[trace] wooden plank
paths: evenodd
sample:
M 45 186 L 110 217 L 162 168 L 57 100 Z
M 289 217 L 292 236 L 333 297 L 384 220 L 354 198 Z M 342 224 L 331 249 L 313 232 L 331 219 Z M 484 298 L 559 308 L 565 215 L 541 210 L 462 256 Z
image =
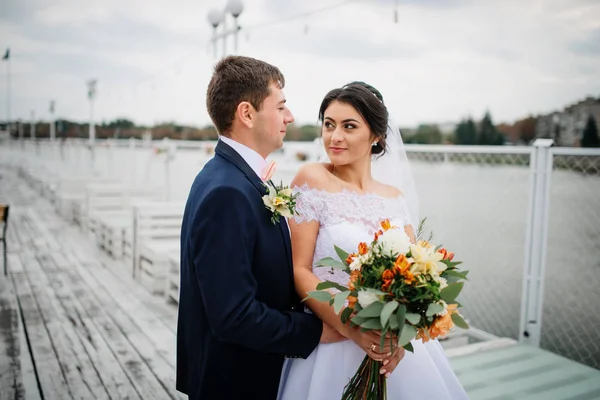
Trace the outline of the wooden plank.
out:
M 30 350 L 30 345 L 26 336 L 24 327 L 21 324 L 22 329 L 19 329 L 19 341 L 21 352 L 21 356 L 20 360 L 22 381 L 24 390 L 24 399 L 31 400 L 41 400 L 41 396 L 39 390 L 39 385 L 36 371 L 32 360 L 32 356 Z M 18 309 L 19 313 L 19 321 L 23 322 L 23 316 L 20 309 Z M 11 277 L 11 283 L 12 281 L 12 275 Z
M 24 399 L 24 393 L 22 380 L 20 359 L 21 355 L 21 350 L 19 338 L 20 324 L 18 317 L 18 312 L 16 298 L 10 280 L 3 276 L 0 279 L 0 400 L 5 400 Z
M 66 272 L 61 272 L 52 280 L 51 285 L 56 291 L 63 306 L 69 310 L 74 319 L 73 323 L 77 329 L 81 339 L 84 334 L 85 339 L 81 340 L 89 357 L 107 392 L 111 398 L 122 399 L 141 399 L 132 382 L 127 376 L 113 351 L 98 330 L 97 321 L 88 314 L 86 310 L 76 297 L 75 293 L 79 294 L 90 289 L 87 288 L 73 288 L 72 281 Z
M 25 273 L 13 273 L 12 275 L 15 288 L 25 323 L 25 327 L 31 348 L 33 361 L 37 370 L 44 372 L 39 375 L 39 383 L 41 390 L 44 394 L 44 398 L 50 399 L 55 398 L 72 398 L 71 394 L 57 357 L 51 338 L 43 320 L 39 309 L 32 292 Z
M 94 321 L 77 299 L 80 294 L 91 290 L 80 280 L 74 280 L 70 278 L 69 271 L 61 270 L 64 265 L 60 268 L 56 267 L 53 273 L 47 275 L 47 281 L 48 293 L 55 296 L 63 309 L 70 323 L 83 350 L 89 359 L 89 363 L 110 398 L 127 399 L 140 399 L 130 380 L 125 375 L 113 352 L 98 331 Z M 48 256 L 48 263 L 53 260 Z
M 40 263 L 47 264 L 47 258 L 26 260 L 27 278 L 28 280 L 53 344 L 58 360 L 72 395 L 76 399 L 88 398 L 101 399 L 109 399 L 108 393 L 90 358 L 82 344 L 82 340 L 85 335 L 80 339 L 75 328 L 76 324 L 76 316 L 70 315 L 59 302 L 50 284 Z M 50 271 L 54 274 L 60 273 L 54 268 Z M 50 309 L 52 313 L 45 313 Z
M 97 287 L 93 290 L 84 290 L 75 294 L 94 322 L 105 341 L 109 344 L 123 369 L 143 399 L 163 399 L 167 397 L 178 398 L 167 391 L 174 391 L 174 382 L 162 383 L 161 376 L 174 376 L 174 369 L 170 367 L 165 370 L 160 368 L 165 365 L 156 361 L 156 349 L 148 346 L 143 334 L 138 328 L 134 326 L 128 316 L 124 315 L 123 311 L 118 304 L 114 303 L 106 293 L 103 287 Z M 71 280 L 79 279 L 76 274 L 91 288 L 96 281 L 84 272 L 77 271 L 68 273 Z

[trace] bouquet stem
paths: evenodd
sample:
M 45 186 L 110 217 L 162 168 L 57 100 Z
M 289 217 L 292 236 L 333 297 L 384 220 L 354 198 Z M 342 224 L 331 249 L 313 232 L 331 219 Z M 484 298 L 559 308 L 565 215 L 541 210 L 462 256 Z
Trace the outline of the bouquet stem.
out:
M 387 400 L 387 395 L 386 380 L 385 376 L 379 373 L 382 366 L 381 362 L 375 361 L 367 355 L 363 360 L 356 373 L 346 386 L 342 396 L 342 400 Z

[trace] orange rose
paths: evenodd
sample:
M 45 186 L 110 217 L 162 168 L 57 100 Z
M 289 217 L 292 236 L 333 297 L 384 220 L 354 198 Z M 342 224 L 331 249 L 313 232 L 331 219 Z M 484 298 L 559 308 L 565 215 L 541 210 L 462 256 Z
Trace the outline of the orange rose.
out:
M 391 229 L 391 224 L 389 220 L 387 219 L 386 219 L 380 223 L 380 224 L 384 231 Z
M 366 243 L 362 242 L 359 244 L 358 250 L 359 248 L 359 254 L 362 255 L 363 255 L 367 254 L 368 250 L 368 247 Z
M 403 274 L 403 276 L 405 279 L 405 283 L 410 285 L 411 284 L 412 284 L 415 279 L 414 275 L 410 270 L 406 270 Z
M 357 302 L 357 297 L 355 296 L 348 296 L 347 301 L 348 299 L 348 307 L 350 308 L 354 308 Z
M 418 328 L 417 331 L 416 339 L 421 339 L 424 343 L 429 341 L 430 339 L 429 332 L 423 328 Z
M 454 253 L 450 252 L 449 252 L 444 248 L 442 248 L 437 251 L 443 255 L 443 259 L 448 259 L 446 260 L 452 261 L 453 257 L 454 257 Z
M 357 257 L 357 254 L 353 253 L 351 254 L 349 254 L 346 260 L 346 264 L 348 264 L 348 265 L 352 263 L 354 258 Z
M 380 236 L 383 235 L 383 231 L 381 230 L 379 230 L 379 231 L 375 233 L 374 237 L 374 241 L 377 241 Z
M 454 325 L 451 318 L 452 314 L 456 313 L 457 304 L 449 304 L 447 308 L 447 313 L 443 316 L 437 318 L 429 329 L 429 334 L 432 339 L 443 336 L 447 335 Z
M 410 264 L 408 260 L 404 254 L 400 254 L 397 258 L 395 262 L 395 267 L 402 275 L 410 266 Z
M 392 283 L 392 281 L 386 281 L 382 286 L 382 291 L 387 292 L 388 292 L 390 287 Z
M 386 282 L 391 281 L 394 279 L 395 275 L 393 271 L 389 270 L 385 270 L 382 275 L 382 279 Z

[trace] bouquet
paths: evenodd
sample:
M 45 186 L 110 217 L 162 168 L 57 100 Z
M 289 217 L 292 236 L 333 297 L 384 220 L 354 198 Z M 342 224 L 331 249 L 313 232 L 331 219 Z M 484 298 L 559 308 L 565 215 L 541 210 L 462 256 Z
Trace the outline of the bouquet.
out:
M 358 326 L 364 330 L 377 330 L 382 332 L 380 347 L 384 346 L 386 337 L 397 337 L 398 345 L 413 353 L 412 339 L 420 339 L 424 342 L 446 335 L 455 325 L 466 330 L 468 326 L 457 310 L 461 305 L 456 299 L 462 290 L 468 271 L 461 271 L 456 267 L 462 262 L 454 261 L 454 254 L 441 247 L 420 238 L 425 220 L 420 225 L 417 235 L 418 241 L 414 245 L 402 227 L 391 226 L 389 220 L 384 220 L 371 243 L 359 243 L 357 252 L 350 255 L 335 245 L 340 261 L 330 257 L 321 260 L 315 265 L 342 269 L 350 275 L 348 288 L 331 281 L 320 282 L 316 291 L 309 292 L 307 297 L 329 302 L 344 323 L 350 322 L 351 326 Z M 375 400 L 387 398 L 385 377 L 379 374 L 381 363 L 373 360 L 367 355 L 345 389 L 341 400 L 362 399 Z M 335 294 L 331 293 L 331 289 L 340 290 Z

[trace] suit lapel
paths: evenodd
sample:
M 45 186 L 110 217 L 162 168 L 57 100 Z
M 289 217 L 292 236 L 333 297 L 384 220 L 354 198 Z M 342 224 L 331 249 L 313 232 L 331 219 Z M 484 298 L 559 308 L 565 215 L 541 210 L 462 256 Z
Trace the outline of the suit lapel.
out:
M 215 151 L 216 154 L 224 158 L 236 166 L 247 178 L 259 192 L 262 196 L 266 194 L 267 190 L 262 181 L 237 151 L 235 151 L 232 147 L 221 141 L 218 141 Z M 289 228 L 283 217 L 280 217 L 280 222 L 276 224 L 279 225 L 279 229 L 284 241 L 288 264 L 292 278 L 293 280 L 293 270 L 291 252 L 291 244 Z
M 262 181 L 243 158 L 240 154 L 231 147 L 225 143 L 219 140 L 215 149 L 215 153 L 219 155 L 227 160 L 236 166 L 247 178 L 256 188 L 262 195 L 266 194 L 266 189 Z

